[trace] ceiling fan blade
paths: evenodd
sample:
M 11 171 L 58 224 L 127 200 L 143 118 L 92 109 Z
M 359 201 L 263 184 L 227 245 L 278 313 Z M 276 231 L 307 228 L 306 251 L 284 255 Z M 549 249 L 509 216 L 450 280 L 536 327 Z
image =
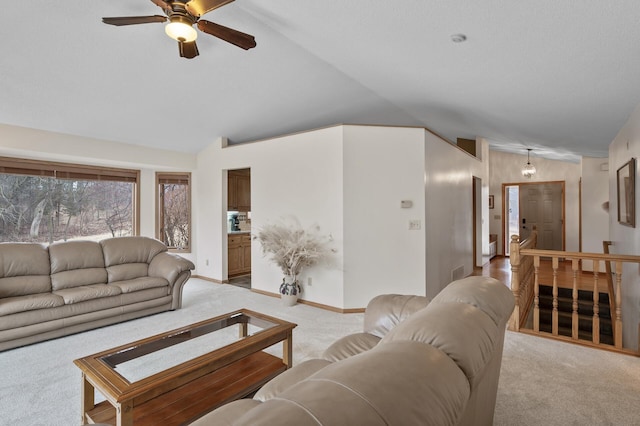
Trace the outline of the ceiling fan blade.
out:
M 162 0 L 151 0 L 153 3 L 159 7 L 164 10 L 171 10 L 171 8 L 169 4 Z
M 195 41 L 189 42 L 185 42 L 179 41 L 179 50 L 180 56 L 185 58 L 190 59 L 194 58 L 199 55 L 198 49 Z
M 165 22 L 167 19 L 167 17 L 158 15 L 152 16 L 143 16 L 121 17 L 103 17 L 102 19 L 103 23 L 111 25 L 119 26 L 140 24 L 160 22 Z
M 251 35 L 217 24 L 205 20 L 201 20 L 196 24 L 200 30 L 237 46 L 246 50 L 250 49 L 256 46 L 255 38 Z
M 218 8 L 234 1 L 235 0 L 191 0 L 186 3 L 186 8 L 189 13 L 195 16 L 199 17 L 203 15 L 208 12 Z

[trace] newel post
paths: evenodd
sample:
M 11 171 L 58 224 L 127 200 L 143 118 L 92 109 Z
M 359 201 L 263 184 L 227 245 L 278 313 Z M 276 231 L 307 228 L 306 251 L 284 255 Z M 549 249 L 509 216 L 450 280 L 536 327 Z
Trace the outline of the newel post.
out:
M 511 288 L 515 301 L 515 307 L 509 322 L 509 329 L 513 331 L 519 331 L 520 327 L 520 281 L 519 271 L 521 258 L 520 255 L 520 239 L 519 235 L 512 235 L 510 243 L 510 261 L 512 274 L 511 275 Z

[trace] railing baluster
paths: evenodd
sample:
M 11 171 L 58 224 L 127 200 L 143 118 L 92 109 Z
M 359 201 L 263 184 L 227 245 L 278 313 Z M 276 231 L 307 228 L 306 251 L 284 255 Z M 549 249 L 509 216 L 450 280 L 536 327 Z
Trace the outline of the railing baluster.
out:
M 519 235 L 512 235 L 510 245 L 511 282 L 511 288 L 515 301 L 515 306 L 509 324 L 509 329 L 515 331 L 520 331 L 520 313 L 525 309 L 521 305 L 519 273 L 520 261 L 520 253 L 519 255 L 520 246 Z
M 556 336 L 558 335 L 558 284 L 557 280 L 558 268 L 558 257 L 554 256 L 552 259 L 553 281 L 553 287 L 552 294 L 553 298 L 552 323 L 552 334 Z
M 593 262 L 593 311 L 592 334 L 592 339 L 593 343 L 598 344 L 600 343 L 600 329 L 599 306 L 599 290 L 598 286 L 599 264 L 601 262 Z
M 572 339 L 579 339 L 579 325 L 578 302 L 578 286 L 577 281 L 579 264 L 579 260 L 574 258 L 572 261 L 572 271 L 573 275 L 572 294 Z
M 622 261 L 616 261 L 615 267 L 616 273 L 616 282 L 615 299 L 616 303 L 615 312 L 615 330 L 614 343 L 615 347 L 621 349 L 622 347 L 622 323 L 621 300 L 621 286 L 623 269 L 623 265 Z
M 539 316 L 539 276 L 540 256 L 533 256 L 534 270 L 534 315 L 533 326 L 535 332 L 539 332 L 540 319 Z

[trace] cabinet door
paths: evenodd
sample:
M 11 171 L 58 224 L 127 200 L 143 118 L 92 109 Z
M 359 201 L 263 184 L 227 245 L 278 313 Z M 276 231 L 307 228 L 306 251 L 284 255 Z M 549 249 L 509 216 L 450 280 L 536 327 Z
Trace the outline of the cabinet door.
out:
M 238 245 L 239 246 L 229 247 L 228 250 L 228 275 L 232 275 L 242 273 L 244 268 L 243 263 L 244 252 L 242 246 Z
M 251 272 L 251 245 L 250 240 L 247 244 L 247 242 L 243 243 L 242 250 L 243 248 L 243 270 L 246 274 Z
M 238 210 L 238 200 L 237 193 L 238 183 L 238 179 L 237 175 L 230 173 L 228 175 L 228 210 Z
M 251 211 L 251 200 L 250 177 L 248 176 L 238 176 L 236 186 L 237 184 L 237 206 L 240 211 Z
M 241 235 L 228 235 L 228 274 L 229 276 L 241 273 L 243 272 L 244 265 L 244 259 L 243 261 L 244 254 Z

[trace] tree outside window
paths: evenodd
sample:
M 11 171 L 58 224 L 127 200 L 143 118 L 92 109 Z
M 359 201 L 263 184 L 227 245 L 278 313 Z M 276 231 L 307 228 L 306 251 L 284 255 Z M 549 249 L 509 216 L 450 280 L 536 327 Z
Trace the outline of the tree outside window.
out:
M 56 163 L 0 157 L 0 242 L 35 242 L 48 243 L 78 239 L 98 240 L 110 237 L 135 235 L 137 229 L 136 198 L 139 172 L 135 170 L 112 169 L 62 163 Z
M 158 172 L 156 175 L 156 179 L 158 191 L 157 216 L 157 228 L 156 237 L 167 245 L 170 249 L 185 252 L 190 252 L 191 229 L 191 204 L 190 187 L 191 173 L 180 173 Z

